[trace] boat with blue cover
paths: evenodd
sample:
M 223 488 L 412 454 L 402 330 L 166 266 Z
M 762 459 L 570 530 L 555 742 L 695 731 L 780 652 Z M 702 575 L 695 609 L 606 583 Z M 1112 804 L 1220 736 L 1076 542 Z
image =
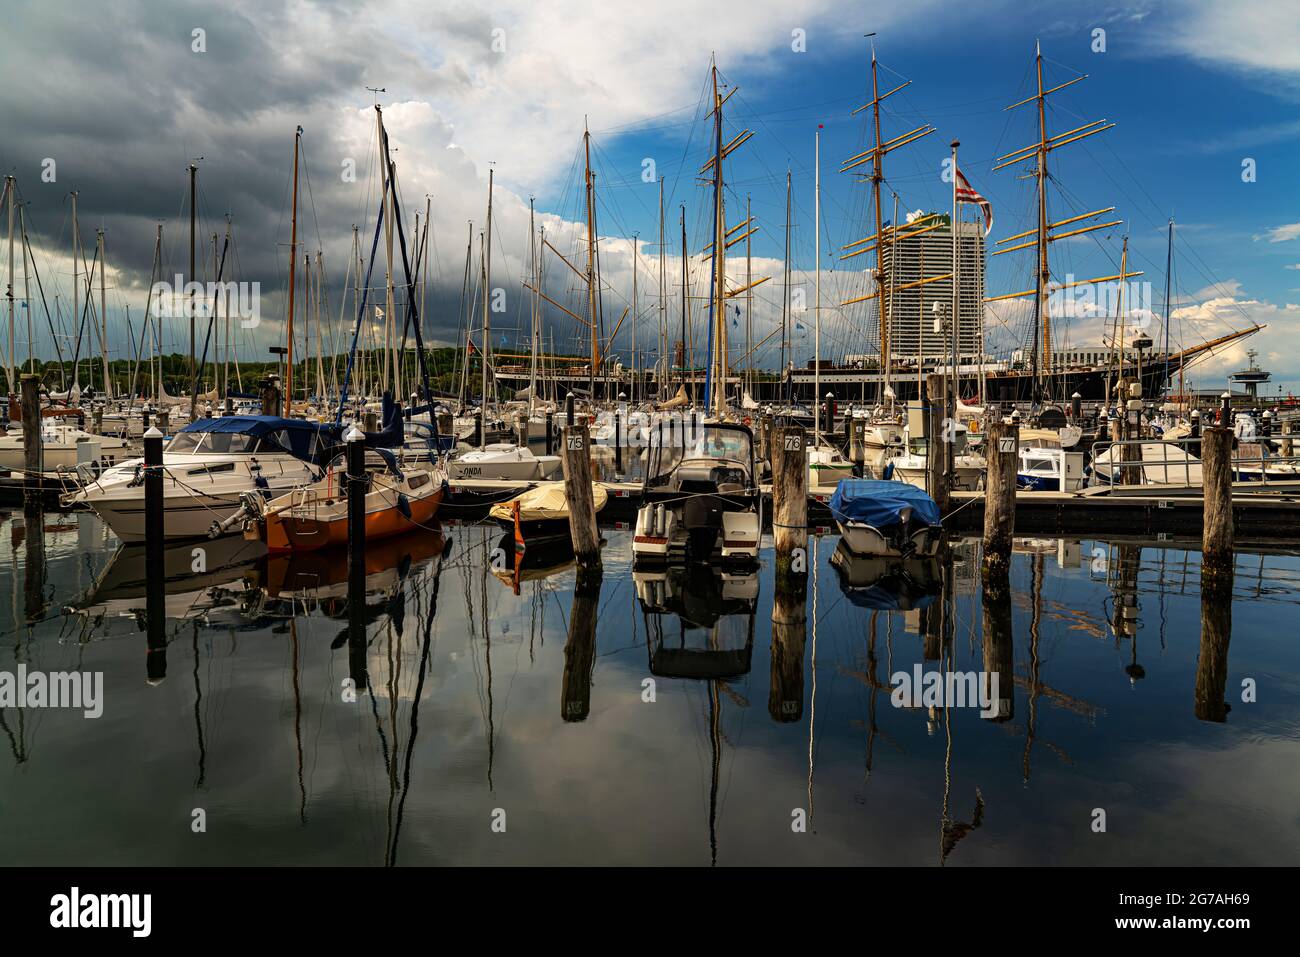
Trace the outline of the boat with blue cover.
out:
M 941 518 L 937 504 L 924 491 L 904 482 L 862 479 L 841 481 L 830 501 L 829 506 L 849 550 L 858 555 L 910 557 L 935 555 L 943 534 Z

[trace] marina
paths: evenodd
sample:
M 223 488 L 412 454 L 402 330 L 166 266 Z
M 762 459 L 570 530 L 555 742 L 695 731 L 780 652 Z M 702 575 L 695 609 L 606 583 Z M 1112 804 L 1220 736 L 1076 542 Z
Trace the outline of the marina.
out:
M 0 201 L 0 842 L 13 929 L 167 940 L 352 941 L 364 912 L 335 906 L 342 866 L 366 868 L 384 917 L 509 909 L 513 926 L 621 891 L 658 905 L 666 876 L 708 895 L 710 914 L 745 913 L 774 869 L 794 868 L 822 905 L 854 891 L 840 867 L 874 868 L 887 933 L 922 946 L 937 899 L 972 905 L 1025 940 L 1149 929 L 1215 931 L 1287 926 L 1273 868 L 1300 865 L 1300 443 L 1297 254 L 1294 12 L 1264 0 L 1247 15 L 1191 0 L 1092 10 L 1078 3 L 848 7 L 842 4 L 425 3 L 244 0 L 166 10 L 151 0 L 94 11 L 77 1 L 5 11 L 11 109 Z M 452 891 L 433 902 L 410 868 L 456 867 Z

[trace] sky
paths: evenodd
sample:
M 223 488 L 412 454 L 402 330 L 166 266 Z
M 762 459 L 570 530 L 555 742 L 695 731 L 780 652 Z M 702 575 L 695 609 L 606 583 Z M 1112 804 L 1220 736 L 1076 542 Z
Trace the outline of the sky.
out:
M 870 143 L 869 72 L 874 48 L 882 92 L 909 83 L 881 104 L 885 140 L 930 123 L 936 130 L 886 156 L 884 216 L 949 208 L 943 164 L 956 139 L 961 170 L 994 207 L 993 243 L 1032 226 L 1033 181 L 1022 162 L 994 172 L 995 159 L 1035 140 L 1034 107 L 1004 108 L 1030 94 L 1035 43 L 1041 44 L 1047 87 L 1086 77 L 1047 98 L 1049 135 L 1103 119 L 1114 127 L 1051 153 L 1048 214 L 1054 221 L 1113 206 L 1117 226 L 1053 243 L 1050 258 L 1056 279 L 1117 274 L 1126 234 L 1130 270 L 1142 270 L 1131 325 L 1161 337 L 1166 313 L 1175 349 L 1262 322 L 1266 330 L 1194 367 L 1193 384 L 1213 389 L 1255 349 L 1281 390 L 1300 389 L 1300 356 L 1292 346 L 1300 310 L 1300 22 L 1293 3 L 1125 2 L 854 3 L 786 0 L 532 3 L 528 2 L 149 2 L 9 4 L 1 71 L 0 168 L 15 177 L 41 286 L 29 278 L 36 354 L 54 357 L 44 310 L 68 312 L 72 295 L 71 192 L 75 191 L 86 260 L 104 229 L 110 354 L 131 356 L 150 288 L 157 225 L 162 224 L 161 276 L 188 270 L 187 165 L 198 162 L 200 260 L 230 217 L 234 239 L 226 279 L 260 283 L 260 322 L 235 334 L 240 356 L 259 359 L 284 340 L 294 129 L 302 125 L 298 253 L 323 254 L 326 342 L 344 343 L 355 319 L 350 270 L 354 223 L 368 249 L 378 202 L 374 102 L 383 105 L 409 244 L 416 214 L 432 209 L 425 334 L 439 343 L 458 340 L 468 240 L 473 237 L 474 277 L 493 171 L 491 286 L 503 290 L 490 335 L 496 349 L 518 345 L 529 324 L 529 201 L 553 248 L 541 253 L 546 294 L 581 315 L 583 298 L 569 266 L 585 258 L 584 125 L 591 132 L 605 333 L 629 310 L 612 346 L 630 363 L 634 328 L 641 364 L 654 361 L 660 320 L 659 188 L 665 192 L 665 315 L 678 327 L 682 206 L 685 210 L 690 296 L 707 287 L 710 188 L 699 172 L 710 152 L 707 90 L 714 61 L 725 93 L 724 138 L 753 133 L 723 164 L 728 228 L 753 215 L 750 278 L 768 277 L 749 302 L 756 342 L 778 325 L 785 291 L 786 173 L 791 177 L 791 288 L 800 303 L 790 330 L 796 359 L 811 356 L 813 315 L 821 315 L 823 355 L 871 351 L 875 332 L 865 304 L 841 306 L 867 290 L 869 256 L 839 261 L 840 248 L 873 232 L 869 187 L 839 166 Z M 1108 322 L 1087 302 L 1071 304 L 1053 327 L 1058 347 L 1096 346 Z M 993 305 L 986 321 L 991 349 L 1013 349 L 1027 334 L 1024 300 Z M 990 257 L 988 295 L 1032 287 L 1031 250 Z M 582 351 L 582 329 L 560 307 L 543 305 L 544 334 L 559 350 Z M 188 348 L 185 320 L 163 320 L 164 352 Z M 1171 304 L 1164 304 L 1168 219 L 1176 220 Z M 745 243 L 729 250 L 728 281 L 745 284 Z M 815 148 L 820 128 L 821 243 L 815 242 Z M 17 359 L 28 352 L 19 257 Z M 743 341 L 745 296 L 733 300 L 733 344 Z M 777 339 L 769 339 L 754 359 L 768 368 L 779 362 Z M 62 347 L 70 354 L 74 324 L 64 315 Z

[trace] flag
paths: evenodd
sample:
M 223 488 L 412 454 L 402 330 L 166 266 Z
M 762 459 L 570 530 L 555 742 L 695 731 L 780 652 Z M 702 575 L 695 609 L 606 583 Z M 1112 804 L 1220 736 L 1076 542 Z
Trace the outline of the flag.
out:
M 958 203 L 966 203 L 980 206 L 983 212 L 986 226 L 986 237 L 991 231 L 993 216 L 991 203 L 971 187 L 963 173 L 958 169 L 956 173 L 956 187 L 955 194 Z

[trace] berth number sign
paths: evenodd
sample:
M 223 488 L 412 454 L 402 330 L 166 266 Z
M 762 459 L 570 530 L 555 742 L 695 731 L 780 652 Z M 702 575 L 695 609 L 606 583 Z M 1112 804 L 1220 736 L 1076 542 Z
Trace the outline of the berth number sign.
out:
M 569 436 L 567 439 L 567 448 L 572 451 L 581 451 L 584 447 L 583 436 Z
M 1015 439 L 1012 437 L 999 437 L 999 451 L 1006 453 L 1015 452 Z
M 784 447 L 785 451 L 802 451 L 802 438 L 798 435 L 787 435 L 784 439 Z

